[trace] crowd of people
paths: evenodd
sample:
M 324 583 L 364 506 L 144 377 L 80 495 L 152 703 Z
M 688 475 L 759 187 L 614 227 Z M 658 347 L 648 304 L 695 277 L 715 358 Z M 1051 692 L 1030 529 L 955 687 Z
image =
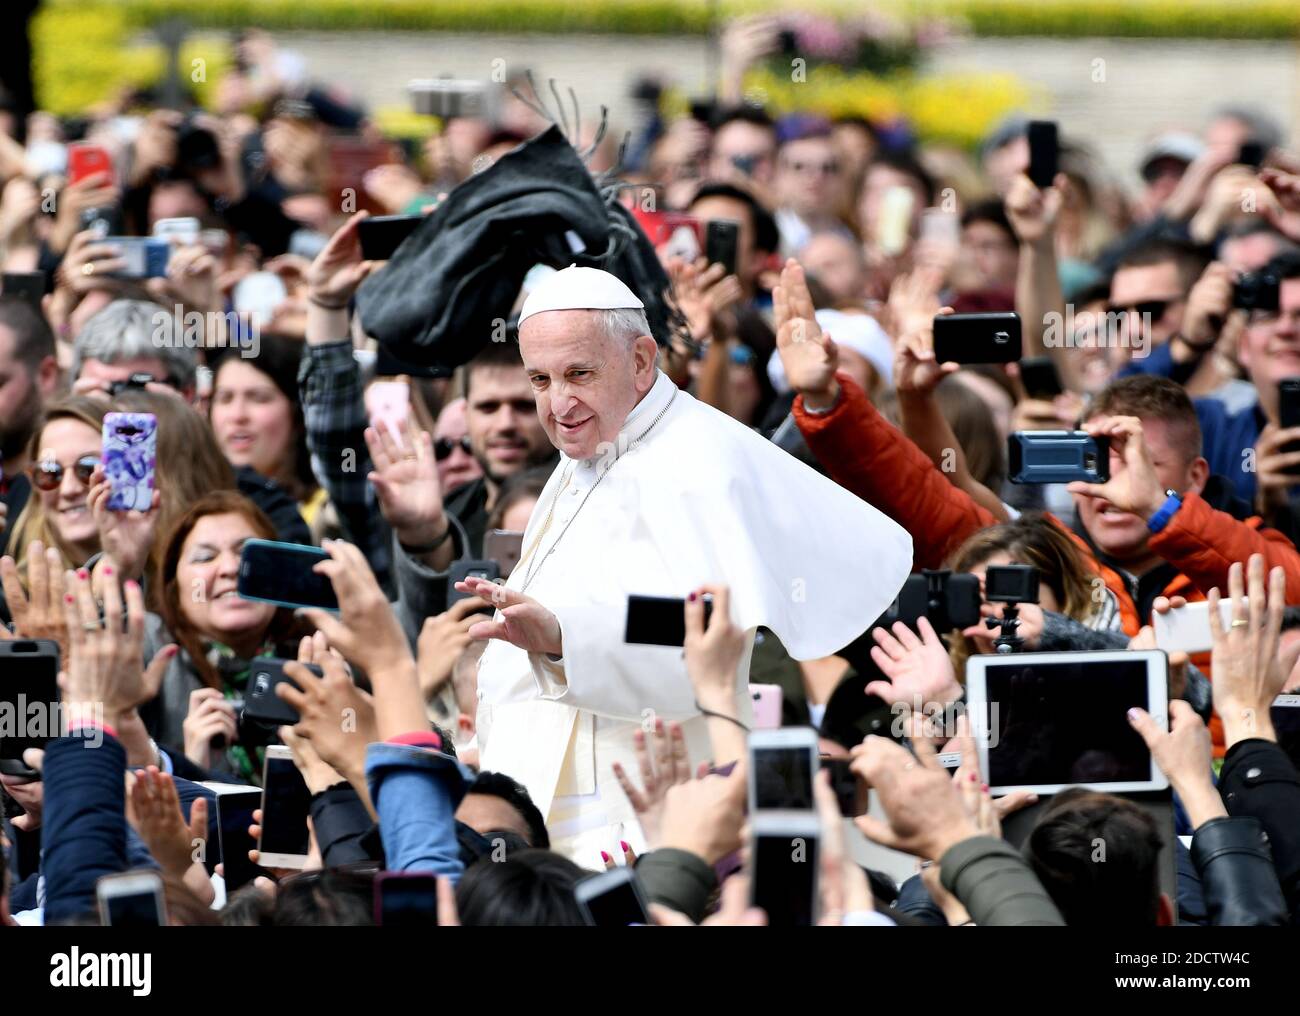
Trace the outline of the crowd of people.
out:
M 361 212 L 341 201 L 328 165 L 335 138 L 381 139 L 362 104 L 254 31 L 239 37 L 240 57 L 209 110 L 161 108 L 148 93 L 127 93 L 75 120 L 0 112 L 0 268 L 42 277 L 44 293 L 0 296 L 1 638 L 57 643 L 65 733 L 1 766 L 0 923 L 96 923 L 97 881 L 125 871 L 159 872 L 170 924 L 372 924 L 378 872 L 433 873 L 439 924 L 564 925 L 591 921 L 575 890 L 595 872 L 630 867 L 651 924 L 768 924 L 752 897 L 747 739 L 757 722 L 746 684 L 781 689 L 776 727 L 816 729 L 823 767 L 812 784 L 818 835 L 818 924 L 1283 925 L 1300 920 L 1300 775 L 1270 711 L 1277 696 L 1300 691 L 1300 417 L 1287 417 L 1286 382 L 1300 378 L 1300 151 L 1268 117 L 1248 107 L 1196 112 L 1153 138 L 1140 166 L 1108 166 L 1062 123 L 1059 174 L 1043 187 L 1030 181 L 1026 120 L 1007 120 L 972 154 L 914 139 L 902 125 L 772 113 L 744 100 L 743 69 L 776 45 L 774 23 L 760 17 L 728 29 L 719 96 L 676 118 L 652 109 L 633 131 L 574 129 L 591 171 L 615 182 L 659 253 L 681 324 L 658 348 L 658 366 L 677 388 L 796 456 L 907 530 L 914 570 L 985 576 L 991 566 L 1029 565 L 1039 577 L 1037 602 L 1020 602 L 1018 636 L 1029 653 L 1154 649 L 1154 619 L 1208 599 L 1213 651 L 1168 655 L 1168 724 L 1139 709 L 1126 716 L 1173 789 L 1175 838 L 1135 798 L 1094 788 L 993 796 L 968 722 L 938 731 L 890 719 L 961 702 L 969 660 L 994 653 L 1005 604 L 983 598 L 977 624 L 937 632 L 928 620 L 872 626 L 867 650 L 796 660 L 771 631 L 744 632 L 728 608 L 742 591 L 712 588 L 712 613 L 686 588 L 684 664 L 709 735 L 706 752 L 689 751 L 679 722 L 651 715 L 636 738 L 638 768 L 614 766 L 637 832 L 589 857 L 555 849 L 565 837 L 517 776 L 479 767 L 480 667 L 496 605 L 486 586 L 454 579 L 457 563 L 492 558 L 495 534 L 530 535 L 556 505 L 542 496 L 558 460 L 538 379 L 514 340 L 490 342 L 453 372 L 388 373 L 356 310 L 356 290 L 385 267 L 363 256 L 359 230 L 371 214 L 425 215 L 549 124 L 514 77 L 483 115 L 448 116 L 434 137 L 363 173 Z M 217 790 L 260 787 L 272 746 L 286 745 L 310 793 L 311 843 L 304 869 L 263 866 L 248 884 L 227 894 L 215 842 Z M 320 546 L 339 609 L 301 609 L 239 596 L 241 552 L 251 540 Z M 1078 429 L 1109 441 L 1109 478 L 1071 485 L 1009 483 L 1009 435 Z M 974 311 L 1018 313 L 1026 357 L 1049 363 L 1054 386 L 1012 364 L 936 362 L 935 318 Z M 123 411 L 156 417 L 155 497 L 148 507 L 114 510 L 103 455 L 105 416 Z M 284 658 L 296 724 L 267 728 L 242 715 L 258 659 Z M 173 242 L 165 275 L 132 279 L 121 243 L 174 219 L 198 219 L 200 235 Z M 845 817 L 828 777 L 840 759 L 877 806 Z M 69 183 L 67 145 L 85 140 L 109 151 L 112 166 Z M 906 880 L 863 864 L 862 839 L 920 861 Z M 731 264 L 709 264 L 704 239 L 712 222 L 738 225 Z M 1004 840 L 1001 824 L 1029 805 L 1038 809 L 1022 843 Z M 874 576 L 824 575 L 850 601 Z M 402 382 L 399 412 L 380 404 Z

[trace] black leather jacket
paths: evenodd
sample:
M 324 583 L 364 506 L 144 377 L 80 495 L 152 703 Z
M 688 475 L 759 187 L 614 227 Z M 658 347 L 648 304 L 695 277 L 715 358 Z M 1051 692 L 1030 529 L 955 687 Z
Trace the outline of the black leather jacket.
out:
M 1201 880 L 1203 895 L 1210 924 L 1218 926 L 1260 925 L 1267 926 L 1286 925 L 1289 921 L 1288 909 L 1275 871 L 1267 833 L 1257 819 L 1248 816 L 1234 817 L 1223 816 L 1205 822 L 1195 830 L 1191 845 L 1191 856 Z

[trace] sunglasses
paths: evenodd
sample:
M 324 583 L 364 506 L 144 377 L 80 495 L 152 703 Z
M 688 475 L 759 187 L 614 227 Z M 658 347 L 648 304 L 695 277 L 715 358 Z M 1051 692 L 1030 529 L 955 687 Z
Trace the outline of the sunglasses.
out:
M 1179 297 L 1163 300 L 1151 300 L 1138 302 L 1127 306 L 1109 305 L 1106 312 L 1113 315 L 1125 314 L 1131 312 L 1135 312 L 1140 316 L 1149 314 L 1152 321 L 1157 321 L 1163 318 L 1168 307 L 1183 298 Z
M 470 440 L 467 434 L 455 442 L 445 438 L 439 438 L 434 443 L 434 453 L 436 461 L 441 462 L 447 459 L 458 446 L 467 454 L 472 454 Z
M 53 460 L 44 460 L 30 467 L 29 474 L 33 484 L 38 490 L 51 491 L 58 489 L 62 482 L 65 470 L 64 466 Z M 100 457 L 92 455 L 86 455 L 77 459 L 71 468 L 80 483 L 88 485 L 95 470 L 100 464 Z

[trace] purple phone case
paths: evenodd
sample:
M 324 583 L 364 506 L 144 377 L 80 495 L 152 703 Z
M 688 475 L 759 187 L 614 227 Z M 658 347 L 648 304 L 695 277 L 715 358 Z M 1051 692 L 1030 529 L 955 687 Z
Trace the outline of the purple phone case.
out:
M 148 413 L 114 413 L 105 414 L 103 428 L 102 468 L 111 486 L 107 508 L 117 511 L 148 511 L 152 503 L 156 457 L 156 416 Z

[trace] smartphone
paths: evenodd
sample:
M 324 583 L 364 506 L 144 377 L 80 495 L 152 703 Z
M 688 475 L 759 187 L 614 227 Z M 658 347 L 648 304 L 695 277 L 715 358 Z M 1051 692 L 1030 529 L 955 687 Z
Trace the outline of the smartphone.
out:
M 758 684 L 749 684 L 749 690 L 753 704 L 754 721 L 753 730 L 768 730 L 780 728 L 782 724 L 783 706 L 783 689 L 780 685 Z
M 365 389 L 364 400 L 368 417 L 372 426 L 385 428 L 396 443 L 401 448 L 400 425 L 409 419 L 411 410 L 411 391 L 409 381 L 403 380 L 375 380 Z
M 1059 148 L 1058 143 L 1058 128 L 1055 121 L 1029 121 L 1027 129 L 1027 134 L 1030 157 L 1028 171 L 1029 178 L 1040 189 L 1050 186 L 1058 173 Z
M 64 719 L 57 680 L 60 664 L 58 644 L 52 640 L 10 639 L 0 641 L 0 718 L 8 716 L 11 722 L 0 722 L 0 758 L 21 761 L 23 752 L 30 748 L 44 748 L 48 741 L 62 735 L 61 725 Z
M 357 229 L 363 259 L 371 261 L 388 261 L 405 240 L 415 231 L 426 216 L 422 215 L 390 215 L 368 217 L 359 223 Z
M 152 413 L 110 412 L 104 416 L 101 459 L 103 471 L 111 487 L 107 507 L 115 511 L 147 511 L 151 508 L 154 493 L 157 444 L 157 418 Z
M 501 578 L 499 565 L 496 561 L 467 559 L 453 562 L 449 571 L 447 591 L 447 609 L 459 601 L 474 595 L 456 590 L 455 583 L 464 581 L 471 577 L 487 579 L 495 582 Z
M 1300 757 L 1300 695 L 1292 694 L 1283 694 L 1276 697 L 1271 705 L 1270 714 L 1278 745 L 1283 749 L 1295 765 Z
M 522 555 L 524 533 L 520 531 L 497 530 L 489 530 L 484 536 L 483 551 L 485 559 L 495 561 L 503 578 L 508 578 L 519 561 Z
M 438 925 L 437 894 L 436 876 L 428 873 L 385 871 L 376 874 L 374 884 L 374 915 L 376 925 L 402 927 L 429 927 Z
M 96 880 L 96 894 L 101 922 L 104 926 L 139 928 L 165 926 L 167 922 L 163 881 L 159 873 L 152 870 L 138 870 L 106 875 Z
M 739 226 L 737 221 L 720 219 L 708 221 L 706 228 L 705 256 L 708 264 L 723 264 L 726 275 L 732 275 L 736 272 Z
M 234 287 L 231 298 L 234 311 L 238 314 L 247 314 L 257 326 L 263 327 L 269 324 L 276 310 L 288 297 L 287 289 L 282 279 L 272 272 L 262 271 L 252 273 L 241 279 Z
M 262 873 L 262 868 L 249 859 L 249 851 L 259 846 L 248 831 L 253 822 L 253 811 L 261 806 L 263 791 L 253 789 L 246 791 L 230 791 L 217 794 L 216 809 L 221 863 L 223 867 L 223 878 L 227 896 Z
M 1237 164 L 1256 169 L 1261 167 L 1267 155 L 1267 151 L 1264 145 L 1258 141 L 1252 140 L 1247 140 L 1240 145 L 1236 160 Z
M 814 808 L 813 783 L 818 768 L 820 753 L 817 732 L 811 727 L 801 726 L 751 732 L 748 743 L 749 763 L 747 770 L 749 813 L 767 810 L 810 810 Z
M 254 539 L 246 541 L 242 548 L 237 587 L 238 595 L 246 599 L 264 601 L 291 608 L 308 607 L 337 610 L 338 604 L 330 579 L 311 570 L 316 564 L 330 557 L 325 551 L 313 546 Z
M 73 142 L 67 145 L 67 178 L 69 184 L 73 184 L 98 173 L 107 173 L 112 179 L 114 171 L 113 160 L 108 150 L 100 145 L 87 142 Z
M 887 189 L 883 196 L 876 227 L 876 243 L 886 255 L 898 255 L 907 247 L 910 236 L 915 199 L 915 194 L 911 188 L 903 186 L 895 186 Z
M 1022 346 L 1021 322 L 1018 315 L 1012 312 L 937 315 L 933 321 L 934 352 L 937 363 L 953 362 L 964 364 L 991 363 L 1011 363 L 1021 360 Z
M 574 896 L 589 925 L 600 927 L 626 927 L 630 925 L 650 925 L 646 905 L 638 884 L 634 867 L 619 866 L 609 870 L 584 878 L 574 886 Z
M 841 816 L 856 817 L 866 813 L 868 809 L 868 787 L 850 770 L 851 758 L 840 758 L 820 757 L 819 765 L 830 772 L 831 785 L 835 793 Z
M 172 248 L 169 242 L 148 237 L 118 236 L 105 236 L 102 241 L 118 248 L 117 254 L 125 263 L 123 267 L 112 274 L 115 278 L 132 279 L 165 278 Z
M 918 241 L 954 249 L 960 245 L 960 222 L 957 214 L 938 208 L 926 208 L 922 213 L 918 234 Z
M 624 643 L 684 647 L 686 634 L 685 621 L 685 599 L 679 598 L 648 596 L 632 594 L 628 598 Z M 712 597 L 706 593 L 704 600 L 704 625 L 708 625 L 712 609 Z
M 1104 483 L 1109 480 L 1109 439 L 1102 437 L 1096 438 L 1083 431 L 1016 431 L 1008 436 L 1009 481 L 1018 484 L 1063 483 L 1077 481 Z
M 1183 651 L 1191 654 L 1211 651 L 1214 643 L 1209 621 L 1209 601 L 1198 601 L 1163 613 L 1152 613 L 1152 621 L 1157 647 L 1167 652 Z M 1220 620 L 1225 631 L 1231 625 L 1233 610 L 1230 598 L 1222 597 L 1219 603 Z M 1245 607 L 1248 602 L 1244 597 L 1241 602 Z
M 152 235 L 155 239 L 164 240 L 176 246 L 190 246 L 199 244 L 201 223 L 199 219 L 194 217 L 175 217 L 160 219 L 154 224 Z
M 817 814 L 811 811 L 803 813 L 769 813 L 750 816 L 750 878 L 751 904 L 766 911 L 769 926 L 810 926 L 816 923 L 818 913 L 820 825 Z
M 25 301 L 40 313 L 43 296 L 46 291 L 46 277 L 44 272 L 36 271 L 32 272 L 5 272 L 0 279 L 0 291 L 5 296 L 14 297 Z
M 250 664 L 250 677 L 244 710 L 245 717 L 270 725 L 295 725 L 300 719 L 298 712 L 276 694 L 276 687 L 284 682 L 297 689 L 296 682 L 283 671 L 288 660 L 270 657 L 257 657 Z M 323 677 L 323 670 L 315 665 L 305 665 L 309 671 Z
M 272 867 L 301 869 L 306 865 L 309 849 L 308 821 L 312 795 L 293 759 L 292 751 L 284 745 L 269 745 L 265 751 L 264 774 L 261 803 L 262 821 L 260 825 L 261 835 L 257 845 L 262 864 Z
M 1023 358 L 1019 363 L 1020 378 L 1028 398 L 1049 401 L 1065 392 L 1054 361 L 1049 355 Z
M 1289 378 L 1281 380 L 1278 387 L 1279 425 L 1282 430 L 1300 426 L 1300 378 Z M 1300 442 L 1290 442 L 1280 450 L 1284 452 L 1300 452 Z M 1300 465 L 1294 465 L 1286 468 L 1284 472 L 1289 475 L 1300 475 Z

